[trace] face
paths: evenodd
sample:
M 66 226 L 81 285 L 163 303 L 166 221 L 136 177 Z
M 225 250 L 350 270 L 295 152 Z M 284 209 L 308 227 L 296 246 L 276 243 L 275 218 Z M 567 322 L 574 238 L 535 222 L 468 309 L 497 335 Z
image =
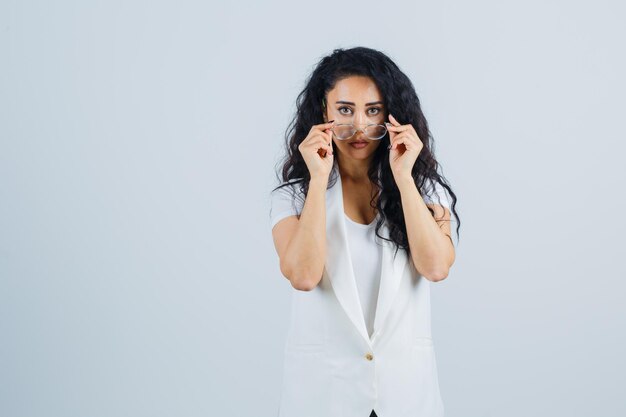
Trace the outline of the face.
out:
M 351 76 L 337 82 L 333 89 L 328 92 L 326 98 L 326 111 L 324 121 L 335 120 L 334 125 L 345 123 L 352 123 L 357 128 L 363 129 L 369 124 L 379 124 L 384 125 L 387 116 L 382 97 L 375 83 L 371 78 L 363 76 Z M 333 133 L 333 140 L 338 151 L 341 155 L 351 159 L 362 160 L 368 160 L 376 150 L 382 140 L 373 140 L 367 137 L 363 131 L 357 131 L 353 136 L 346 140 L 340 140 Z M 351 144 L 360 141 L 365 141 L 365 146 L 359 147 Z

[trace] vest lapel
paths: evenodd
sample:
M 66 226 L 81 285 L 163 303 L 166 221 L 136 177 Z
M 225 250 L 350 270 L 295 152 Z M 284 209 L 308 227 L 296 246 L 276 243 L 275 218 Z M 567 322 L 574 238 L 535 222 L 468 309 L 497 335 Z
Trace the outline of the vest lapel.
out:
M 371 339 L 368 334 L 359 298 L 347 237 L 346 221 L 344 215 L 343 194 L 340 175 L 337 168 L 334 168 L 336 182 L 327 190 L 326 207 L 327 220 L 326 225 L 327 259 L 325 269 L 335 294 L 342 307 L 359 333 L 370 347 L 380 332 L 384 320 L 392 306 L 407 262 L 406 252 L 400 250 L 393 260 L 393 243 L 377 238 L 377 244 L 382 244 L 382 256 L 381 279 L 375 317 L 374 332 Z M 385 222 L 380 231 L 381 235 L 388 238 L 390 233 Z

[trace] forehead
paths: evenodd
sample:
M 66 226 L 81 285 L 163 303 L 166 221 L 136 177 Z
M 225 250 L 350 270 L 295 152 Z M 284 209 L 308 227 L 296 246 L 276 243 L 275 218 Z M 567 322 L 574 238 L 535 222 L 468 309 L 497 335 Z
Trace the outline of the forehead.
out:
M 371 78 L 363 76 L 351 76 L 337 81 L 333 89 L 328 92 L 328 101 L 332 103 L 339 100 L 351 101 L 358 105 L 373 101 L 382 100 L 382 97 L 377 86 Z

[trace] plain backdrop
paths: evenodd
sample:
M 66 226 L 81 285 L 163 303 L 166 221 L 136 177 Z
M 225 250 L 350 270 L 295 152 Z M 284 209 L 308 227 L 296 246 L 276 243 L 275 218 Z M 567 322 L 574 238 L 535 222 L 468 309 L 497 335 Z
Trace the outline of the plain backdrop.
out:
M 0 416 L 36 416 L 276 416 L 291 290 L 280 270 L 269 227 L 269 193 L 276 184 L 275 169 L 283 153 L 285 130 L 295 111 L 295 99 L 318 60 L 338 47 L 368 46 L 387 53 L 414 82 L 433 134 L 436 154 L 457 197 L 461 224 L 456 261 L 447 279 L 432 286 L 432 316 L 442 396 L 448 417 L 626 416 L 625 305 L 624 135 L 625 11 L 622 1 L 543 1 L 347 2 L 37 1 L 4 0 L 0 10 Z

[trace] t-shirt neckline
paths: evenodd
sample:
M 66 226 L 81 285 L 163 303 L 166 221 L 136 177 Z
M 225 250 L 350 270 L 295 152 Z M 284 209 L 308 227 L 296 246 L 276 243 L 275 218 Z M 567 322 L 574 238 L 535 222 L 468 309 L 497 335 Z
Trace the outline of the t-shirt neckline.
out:
M 344 212 L 344 218 L 348 220 L 351 223 L 359 227 L 364 228 L 369 228 L 374 226 L 375 225 L 378 218 L 378 214 L 371 223 L 367 224 L 362 224 L 357 222 L 353 220 Z

